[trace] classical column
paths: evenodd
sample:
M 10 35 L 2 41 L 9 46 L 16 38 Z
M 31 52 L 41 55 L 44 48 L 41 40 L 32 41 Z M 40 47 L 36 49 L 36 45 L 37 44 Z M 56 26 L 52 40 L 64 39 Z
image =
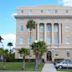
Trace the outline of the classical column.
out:
M 59 45 L 61 45 L 61 24 L 59 24 Z
M 39 40 L 39 24 L 37 24 L 37 40 Z
M 44 28 L 45 34 L 44 38 L 45 40 L 46 43 L 46 31 L 47 27 L 46 29 L 46 24 L 44 24 L 45 28 L 44 26 L 45 30 Z
M 54 24 L 52 24 L 52 45 L 54 45 Z

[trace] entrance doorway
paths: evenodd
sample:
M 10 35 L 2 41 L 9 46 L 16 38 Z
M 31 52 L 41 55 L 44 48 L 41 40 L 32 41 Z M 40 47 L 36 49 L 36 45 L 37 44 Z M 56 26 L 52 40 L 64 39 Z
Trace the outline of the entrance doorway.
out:
M 52 55 L 51 51 L 48 51 L 47 54 L 47 61 L 52 61 Z

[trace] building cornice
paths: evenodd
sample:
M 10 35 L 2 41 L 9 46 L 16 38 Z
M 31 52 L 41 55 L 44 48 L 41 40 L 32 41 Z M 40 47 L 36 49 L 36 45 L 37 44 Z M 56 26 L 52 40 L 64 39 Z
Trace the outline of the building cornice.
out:
M 23 19 L 30 18 L 37 19 L 35 18 L 39 19 L 37 18 L 42 18 L 55 19 L 59 19 L 63 18 L 66 19 L 64 18 L 72 19 L 72 15 L 17 15 L 13 16 L 17 19 L 20 18 L 25 18 Z

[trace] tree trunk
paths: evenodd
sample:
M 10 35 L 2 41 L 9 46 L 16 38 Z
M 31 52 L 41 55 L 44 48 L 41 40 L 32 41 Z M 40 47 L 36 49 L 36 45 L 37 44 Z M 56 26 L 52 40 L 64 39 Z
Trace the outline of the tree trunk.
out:
M 36 41 L 38 39 L 37 34 L 37 23 L 36 26 Z
M 31 36 L 32 30 L 30 27 L 30 39 L 31 41 Z M 30 47 L 30 51 L 31 53 L 31 48 Z M 31 58 L 31 54 L 29 55 Z M 30 44 L 29 47 L 31 44 L 30 42 Z M 30 63 L 30 58 L 29 61 Z
M 40 53 L 39 58 L 39 64 L 43 63 L 42 62 L 42 55 Z
M 23 65 L 22 70 L 25 70 L 25 56 L 23 56 Z
M 35 67 L 35 71 L 38 71 L 39 63 L 39 59 L 36 58 Z
M 11 45 L 10 47 L 10 54 L 11 52 Z
M 30 37 L 31 39 L 31 34 L 32 30 L 30 27 Z
M 35 71 L 38 71 L 39 65 L 39 58 L 40 60 L 39 56 L 39 52 L 36 52 L 35 57 L 36 58 L 35 65 Z

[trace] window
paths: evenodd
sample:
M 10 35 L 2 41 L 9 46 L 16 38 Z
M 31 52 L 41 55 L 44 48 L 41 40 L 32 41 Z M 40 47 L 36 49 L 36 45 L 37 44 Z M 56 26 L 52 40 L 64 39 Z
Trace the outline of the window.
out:
M 51 13 L 55 13 L 55 10 L 48 10 L 48 13 L 53 14 Z
M 66 13 L 68 13 L 68 10 L 66 10 Z
M 59 44 L 59 39 L 58 35 L 55 35 L 54 38 L 54 42 L 55 44 Z
M 32 44 L 32 37 L 29 37 L 29 44 Z
M 65 61 L 62 62 L 63 64 L 67 64 L 67 62 Z
M 30 9 L 29 12 L 30 15 L 32 13 L 32 9 Z
M 23 10 L 21 10 L 21 13 L 23 13 Z
M 71 39 L 70 36 L 66 36 L 68 37 L 65 37 L 64 42 L 66 44 L 70 44 L 71 43 Z
M 24 39 L 25 38 L 21 37 L 19 39 L 19 44 L 23 44 L 24 43 Z
M 58 32 L 58 25 L 56 23 L 54 26 L 54 32 Z
M 59 11 L 55 10 L 55 14 L 56 13 Z
M 51 37 L 48 37 L 47 40 L 47 44 L 50 45 L 51 43 Z
M 39 40 L 42 41 L 43 41 L 43 37 L 42 39 L 41 36 Z
M 51 32 L 52 30 L 51 25 L 49 24 L 47 24 L 47 32 Z
M 44 40 L 44 36 L 42 35 L 40 35 L 39 40 L 42 41 Z
M 66 33 L 67 32 L 70 32 L 70 25 L 66 25 L 64 29 Z
M 43 10 L 41 10 L 41 13 L 43 13 Z
M 39 30 L 40 32 L 44 32 L 44 24 L 42 22 L 39 26 Z
M 23 32 L 24 30 L 24 26 L 22 25 L 20 25 L 20 32 Z
M 30 11 L 31 12 L 32 12 L 31 8 Z

